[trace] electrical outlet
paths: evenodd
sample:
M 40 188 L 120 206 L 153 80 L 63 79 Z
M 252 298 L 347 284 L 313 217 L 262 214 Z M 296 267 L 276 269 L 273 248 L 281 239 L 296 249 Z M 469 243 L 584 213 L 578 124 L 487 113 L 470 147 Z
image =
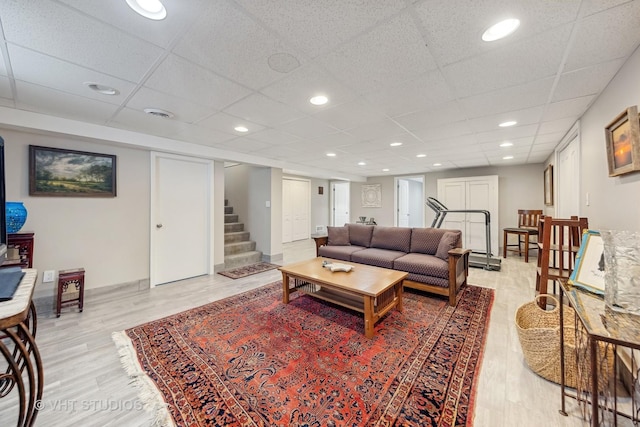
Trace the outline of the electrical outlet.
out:
M 44 271 L 43 278 L 43 283 L 53 282 L 55 277 L 55 270 L 46 270 L 48 271 Z

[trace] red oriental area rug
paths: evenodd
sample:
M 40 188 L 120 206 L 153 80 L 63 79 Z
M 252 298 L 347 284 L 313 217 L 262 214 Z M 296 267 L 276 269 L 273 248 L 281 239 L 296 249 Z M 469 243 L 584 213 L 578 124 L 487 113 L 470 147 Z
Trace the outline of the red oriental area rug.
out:
M 364 323 L 361 314 L 296 293 L 290 304 L 282 304 L 281 281 L 257 289 L 113 334 L 127 370 L 139 384 L 146 384 L 146 399 L 155 394 L 165 401 L 157 419 L 163 424 L 182 426 L 387 426 L 472 426 L 476 379 L 480 368 L 494 290 L 471 286 L 464 288 L 457 307 L 450 307 L 445 299 L 407 291 L 404 295 L 404 312 L 392 311 L 376 325 L 374 339 L 364 338 Z

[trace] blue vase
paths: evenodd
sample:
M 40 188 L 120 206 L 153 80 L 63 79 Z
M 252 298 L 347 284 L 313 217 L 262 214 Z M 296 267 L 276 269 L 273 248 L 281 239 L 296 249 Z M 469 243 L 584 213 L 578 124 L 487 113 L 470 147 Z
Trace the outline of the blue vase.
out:
M 23 226 L 26 221 L 27 217 L 27 211 L 22 202 L 6 202 L 6 227 L 7 233 L 17 233 Z

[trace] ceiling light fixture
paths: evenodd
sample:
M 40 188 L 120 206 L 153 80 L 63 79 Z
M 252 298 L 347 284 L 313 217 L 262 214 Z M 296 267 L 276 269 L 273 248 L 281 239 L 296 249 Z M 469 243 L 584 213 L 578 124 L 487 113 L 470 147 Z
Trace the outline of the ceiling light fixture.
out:
M 153 20 L 161 20 L 167 17 L 167 12 L 164 6 L 160 0 L 126 0 L 129 7 L 137 13 L 146 18 Z
M 500 147 L 509 147 L 513 146 L 513 143 L 511 142 L 504 142 L 500 144 Z
M 433 165 L 434 167 L 438 167 L 442 165 L 441 163 L 434 163 Z
M 514 158 L 514 156 L 510 156 L 512 155 L 508 156 L 505 156 L 501 159 L 506 160 L 510 160 Z
M 311 98 L 310 98 L 309 102 L 313 104 L 318 106 L 326 104 L 328 102 L 328 98 L 326 96 L 322 95 L 318 95 Z
M 511 19 L 506 19 L 495 24 L 490 27 L 484 32 L 482 36 L 482 40 L 489 42 L 498 40 L 503 38 L 511 34 L 518 28 L 520 24 L 520 20 L 513 18 L 509 18 Z
M 382 169 L 383 172 L 387 172 L 390 170 L 387 168 Z
M 426 154 L 419 154 L 415 156 L 418 158 L 422 158 L 426 157 Z
M 501 123 L 497 126 L 502 127 L 509 127 L 513 126 L 517 124 L 517 121 L 506 121 Z
M 173 118 L 174 114 L 168 111 L 160 109 L 154 108 L 145 108 L 143 111 L 148 114 L 159 117 L 164 118 Z
M 367 164 L 363 161 L 359 162 L 358 161 L 358 165 L 360 166 L 364 166 Z
M 247 127 L 243 126 L 237 126 L 233 129 L 237 131 L 237 132 L 241 132 L 243 133 L 248 132 L 249 129 Z
M 88 86 L 90 89 L 98 93 L 111 96 L 118 95 L 120 92 L 116 89 L 112 87 L 91 82 L 84 82 L 84 85 Z
M 331 157 L 335 157 L 336 155 L 336 153 L 330 152 L 331 153 L 326 153 L 326 156 Z
M 394 147 L 403 145 L 403 143 L 401 142 L 393 142 L 389 144 L 391 145 L 390 146 Z

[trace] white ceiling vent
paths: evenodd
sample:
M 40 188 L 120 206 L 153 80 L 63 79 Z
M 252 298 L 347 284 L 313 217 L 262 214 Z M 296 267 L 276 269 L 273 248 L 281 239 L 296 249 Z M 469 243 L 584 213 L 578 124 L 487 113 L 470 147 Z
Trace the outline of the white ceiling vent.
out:
M 143 110 L 143 111 L 148 114 L 164 118 L 173 118 L 174 114 L 168 111 L 160 109 L 154 108 L 147 108 Z

